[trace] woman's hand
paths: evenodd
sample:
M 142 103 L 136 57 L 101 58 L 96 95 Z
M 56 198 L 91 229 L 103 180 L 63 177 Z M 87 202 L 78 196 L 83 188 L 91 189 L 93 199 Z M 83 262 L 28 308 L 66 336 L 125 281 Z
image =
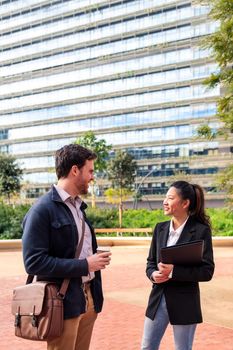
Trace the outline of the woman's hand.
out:
M 169 278 L 169 276 L 173 270 L 174 265 L 172 264 L 165 264 L 161 262 L 158 264 L 158 268 L 160 273 L 168 278 Z
M 165 264 L 160 262 L 158 265 L 158 272 L 157 270 L 153 272 L 151 276 L 152 280 L 156 283 L 163 283 L 167 281 L 171 278 L 170 274 L 172 273 L 174 265 L 170 264 Z
M 168 276 L 166 276 L 159 271 L 154 271 L 151 276 L 151 277 L 155 283 L 163 283 L 169 280 Z

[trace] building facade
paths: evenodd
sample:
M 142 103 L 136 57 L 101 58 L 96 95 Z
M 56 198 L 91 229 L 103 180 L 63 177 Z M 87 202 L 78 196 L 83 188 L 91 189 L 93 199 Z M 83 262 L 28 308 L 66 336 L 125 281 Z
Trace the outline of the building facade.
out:
M 232 162 L 231 140 L 217 139 L 209 141 L 195 137 L 199 124 L 206 123 L 217 129 L 220 123 L 216 118 L 216 100 L 222 92 L 217 88 L 208 91 L 202 84 L 204 79 L 217 68 L 209 52 L 199 47 L 202 38 L 214 31 L 217 25 L 208 19 L 208 8 L 186 0 L 62 0 L 1 0 L 0 13 L 1 19 L 0 26 L 1 40 L 0 63 L 0 151 L 12 154 L 16 157 L 24 170 L 25 197 L 30 198 L 38 197 L 56 181 L 54 170 L 54 151 L 66 144 L 73 142 L 87 131 L 92 130 L 98 138 L 103 138 L 116 149 L 123 149 L 133 154 L 138 165 L 136 190 L 152 200 L 164 194 L 171 179 L 183 173 L 190 180 L 203 186 L 210 198 L 220 198 L 222 194 L 216 193 L 215 174 Z M 98 187 L 98 193 L 101 197 L 108 185 L 104 180 Z

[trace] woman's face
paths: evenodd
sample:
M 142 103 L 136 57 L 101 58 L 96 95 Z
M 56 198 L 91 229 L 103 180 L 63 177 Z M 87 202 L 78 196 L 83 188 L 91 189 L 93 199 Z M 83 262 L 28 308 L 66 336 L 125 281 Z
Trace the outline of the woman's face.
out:
M 184 200 L 180 197 L 179 193 L 175 187 L 171 187 L 168 191 L 165 198 L 163 202 L 164 213 L 165 215 L 169 215 L 174 217 L 178 217 L 183 216 L 188 214 L 189 200 Z

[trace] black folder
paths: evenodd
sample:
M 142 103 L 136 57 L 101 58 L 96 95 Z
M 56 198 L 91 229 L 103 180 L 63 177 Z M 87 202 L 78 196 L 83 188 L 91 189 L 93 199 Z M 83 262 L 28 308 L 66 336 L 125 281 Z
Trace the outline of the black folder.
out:
M 161 260 L 163 263 L 172 264 L 179 264 L 186 265 L 184 264 L 193 265 L 199 264 L 203 261 L 202 260 L 204 245 L 204 241 L 202 240 L 197 240 L 189 242 L 188 242 L 161 248 Z

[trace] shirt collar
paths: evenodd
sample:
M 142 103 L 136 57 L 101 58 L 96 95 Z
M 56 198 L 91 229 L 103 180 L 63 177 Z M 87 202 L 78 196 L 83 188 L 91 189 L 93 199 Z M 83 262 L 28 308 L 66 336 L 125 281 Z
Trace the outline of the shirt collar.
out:
M 188 216 L 184 223 L 175 230 L 173 226 L 173 222 L 172 220 L 170 221 L 169 234 L 174 233 L 172 234 L 177 233 L 175 234 L 180 235 L 183 230 L 184 227 L 189 217 Z
M 70 198 L 74 198 L 71 195 L 62 188 L 55 184 L 54 185 L 54 186 L 56 189 L 63 202 L 68 202 Z M 82 200 L 77 196 L 73 199 L 75 199 L 76 206 L 80 208 L 81 204 L 82 204 Z

